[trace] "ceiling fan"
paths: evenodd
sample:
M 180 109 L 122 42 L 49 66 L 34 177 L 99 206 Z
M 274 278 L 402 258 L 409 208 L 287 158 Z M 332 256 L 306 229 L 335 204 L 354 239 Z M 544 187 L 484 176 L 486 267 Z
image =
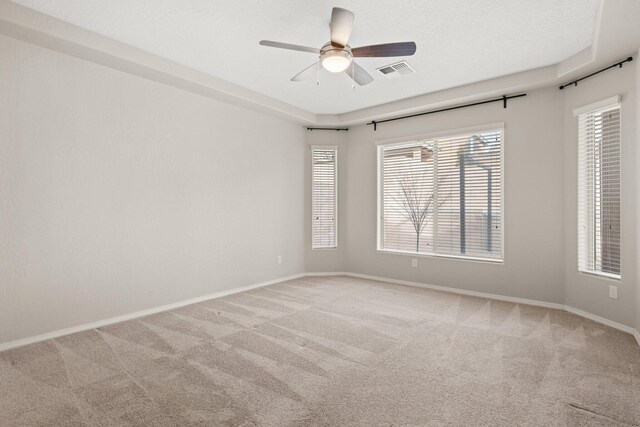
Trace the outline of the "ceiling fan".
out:
M 331 40 L 319 49 L 317 48 L 265 40 L 260 41 L 259 45 L 312 53 L 319 55 L 319 61 L 306 68 L 294 76 L 290 81 L 301 81 L 313 75 L 320 65 L 326 70 L 334 73 L 345 72 L 359 85 L 367 85 L 373 81 L 373 77 L 353 60 L 354 58 L 369 57 L 385 57 L 412 56 L 416 50 L 416 44 L 412 42 L 403 42 L 372 45 L 352 48 L 347 44 L 352 31 L 354 19 L 354 15 L 351 11 L 341 8 L 333 7 L 330 25 L 330 36 Z

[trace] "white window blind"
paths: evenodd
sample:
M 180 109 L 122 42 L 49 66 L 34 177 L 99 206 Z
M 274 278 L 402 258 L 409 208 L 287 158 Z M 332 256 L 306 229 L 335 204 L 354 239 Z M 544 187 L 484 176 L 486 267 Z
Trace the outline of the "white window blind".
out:
M 503 135 L 502 128 L 488 131 L 472 132 L 398 144 L 380 145 L 378 149 L 378 249 L 397 252 L 457 256 L 497 260 L 501 260 L 503 256 L 503 175 L 502 171 Z
M 337 247 L 337 148 L 333 146 L 312 146 L 312 249 L 325 249 Z
M 616 103 L 579 114 L 578 161 L 578 266 L 580 271 L 620 277 L 620 192 L 620 179 L 621 175 L 620 160 L 621 149 L 620 142 L 620 105 Z

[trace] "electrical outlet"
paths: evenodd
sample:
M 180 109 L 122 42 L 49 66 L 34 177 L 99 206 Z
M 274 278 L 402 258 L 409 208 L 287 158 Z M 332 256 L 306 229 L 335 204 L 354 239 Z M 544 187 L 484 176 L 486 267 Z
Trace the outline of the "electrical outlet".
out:
M 618 299 L 617 286 L 611 285 L 609 287 L 609 297 L 614 299 Z
M 282 256 L 279 255 L 277 258 L 277 262 L 279 265 L 282 264 Z
M 418 259 L 414 258 L 411 261 L 411 267 L 416 268 L 418 267 Z

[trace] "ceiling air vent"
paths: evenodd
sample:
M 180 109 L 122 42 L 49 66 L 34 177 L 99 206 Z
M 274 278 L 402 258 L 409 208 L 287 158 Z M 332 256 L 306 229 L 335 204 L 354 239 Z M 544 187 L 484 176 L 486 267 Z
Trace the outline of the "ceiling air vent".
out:
M 405 60 L 400 62 L 377 68 L 377 70 L 387 78 L 396 78 L 408 74 L 415 72 L 415 71 Z

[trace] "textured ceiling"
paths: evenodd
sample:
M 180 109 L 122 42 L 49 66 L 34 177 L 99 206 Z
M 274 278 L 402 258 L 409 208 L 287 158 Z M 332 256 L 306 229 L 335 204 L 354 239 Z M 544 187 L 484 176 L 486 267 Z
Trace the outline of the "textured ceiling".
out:
M 599 0 L 421 0 L 387 1 L 355 0 L 338 3 L 323 1 L 271 0 L 12 0 L 19 4 L 212 75 L 240 85 L 317 114 L 339 114 L 435 91 L 557 63 L 591 45 Z M 265 39 L 319 47 L 329 40 L 328 24 L 333 6 L 345 7 L 355 13 L 354 31 L 350 40 L 350 46 L 414 40 L 418 47 L 415 56 L 406 59 L 417 72 L 391 81 L 377 73 L 374 68 L 394 62 L 401 58 L 363 59 L 357 61 L 376 78 L 370 85 L 352 90 L 350 80 L 344 75 L 335 75 L 322 70 L 319 87 L 314 80 L 290 83 L 290 78 L 316 60 L 313 54 L 258 46 L 258 40 Z

